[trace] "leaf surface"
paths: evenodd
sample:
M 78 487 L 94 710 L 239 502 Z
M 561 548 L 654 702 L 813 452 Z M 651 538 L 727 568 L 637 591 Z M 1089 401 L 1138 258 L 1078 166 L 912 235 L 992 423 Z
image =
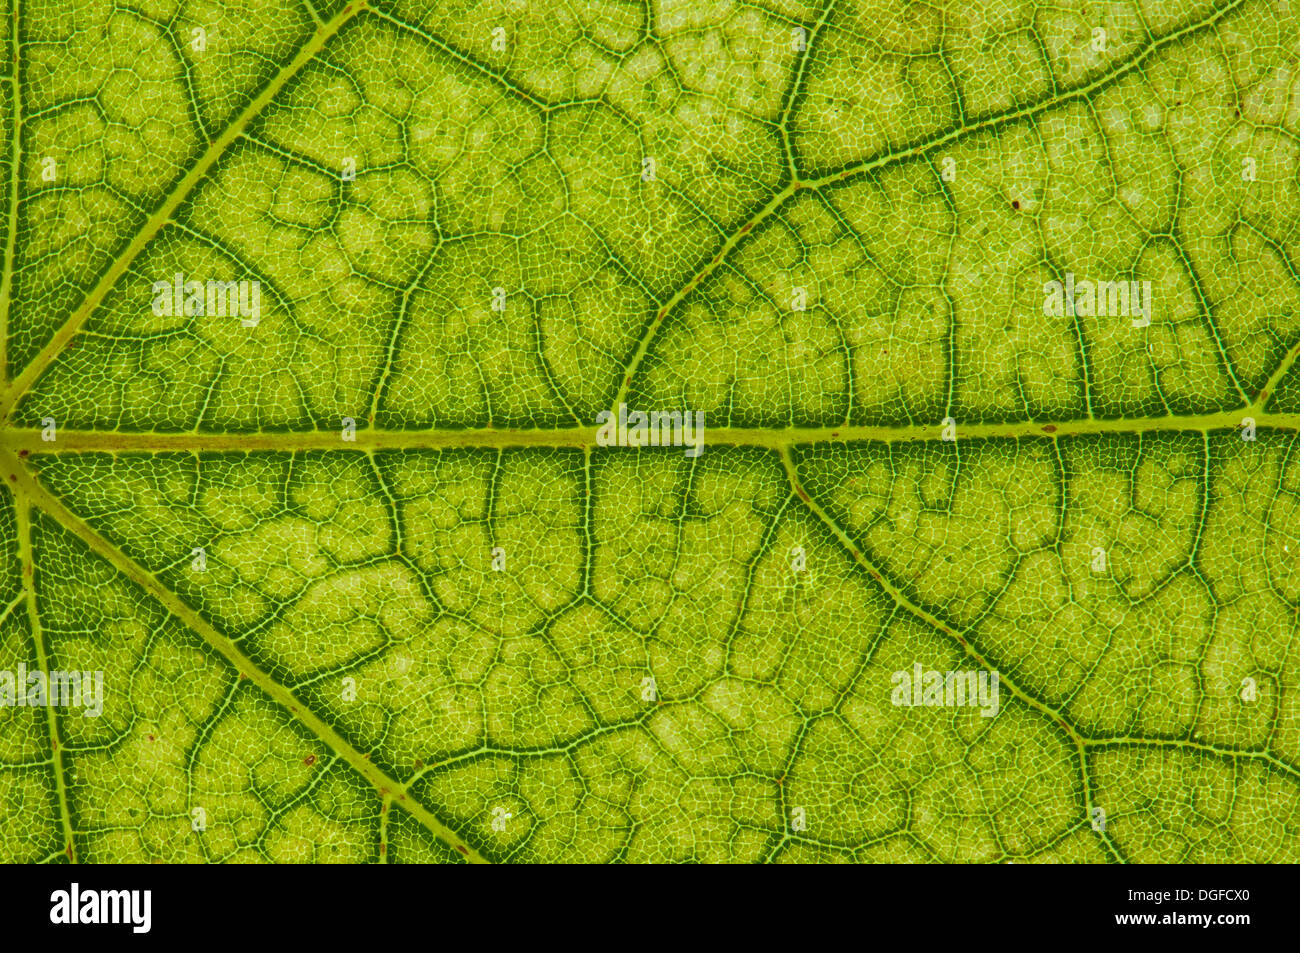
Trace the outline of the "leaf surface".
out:
M 12 0 L 0 10 L 1 203 L 0 670 L 102 672 L 102 714 L 69 705 L 0 706 L 0 860 L 26 862 L 831 862 L 1294 862 L 1300 858 L 1300 410 L 1296 61 L 1300 20 L 1283 2 L 915 5 L 887 1 L 551 4 L 360 2 L 120 7 Z M 703 448 L 607 446 L 597 425 L 620 409 L 704 414 Z M 925 671 L 999 673 L 996 713 L 972 704 L 899 704 L 898 677 Z M 1068 281 L 1151 283 L 1149 325 L 1114 307 L 1049 309 L 1048 285 Z M 173 306 L 176 281 L 257 282 L 257 314 Z

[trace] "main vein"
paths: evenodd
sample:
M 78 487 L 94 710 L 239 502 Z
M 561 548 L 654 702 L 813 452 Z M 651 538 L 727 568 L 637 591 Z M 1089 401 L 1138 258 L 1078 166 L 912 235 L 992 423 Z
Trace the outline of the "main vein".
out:
M 33 428 L 0 428 L 0 449 L 31 453 L 86 452 L 195 452 L 216 451 L 401 450 L 516 447 L 597 448 L 598 427 L 540 429 L 459 428 L 396 430 L 376 428 L 358 430 L 346 440 L 341 429 L 239 433 L 203 432 L 166 433 L 57 430 L 49 441 L 45 431 Z M 1138 418 L 1098 418 L 1073 420 L 957 423 L 956 439 L 1052 439 L 1093 435 L 1195 432 L 1233 432 L 1253 422 L 1257 439 L 1267 439 L 1261 431 L 1300 431 L 1300 413 L 1266 412 L 1250 406 L 1237 411 Z M 936 441 L 944 439 L 940 423 L 907 426 L 863 425 L 811 428 L 776 428 L 710 427 L 705 424 L 703 446 L 748 446 L 779 450 L 803 444 L 877 441 L 896 443 Z

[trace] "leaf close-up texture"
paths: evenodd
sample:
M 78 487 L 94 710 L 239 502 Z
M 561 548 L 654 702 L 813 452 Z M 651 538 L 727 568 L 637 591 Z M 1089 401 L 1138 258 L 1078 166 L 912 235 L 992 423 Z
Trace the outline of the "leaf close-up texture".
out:
M 905 2 L 901 0 L 0 0 L 0 861 L 93 863 L 830 862 L 1296 863 L 1300 858 L 1300 10 L 1291 0 Z

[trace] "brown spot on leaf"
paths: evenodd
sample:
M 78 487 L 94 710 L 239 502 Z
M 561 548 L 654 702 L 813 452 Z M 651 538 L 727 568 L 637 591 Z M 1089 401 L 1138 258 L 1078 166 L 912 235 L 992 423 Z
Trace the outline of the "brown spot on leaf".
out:
M 304 759 L 303 763 L 308 766 L 314 765 L 316 759 L 316 755 L 309 755 Z

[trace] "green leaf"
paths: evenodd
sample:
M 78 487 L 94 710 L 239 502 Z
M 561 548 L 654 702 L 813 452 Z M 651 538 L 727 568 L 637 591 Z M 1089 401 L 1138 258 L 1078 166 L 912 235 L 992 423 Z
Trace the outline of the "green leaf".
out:
M 0 246 L 0 860 L 23 862 L 526 862 L 591 861 L 1294 862 L 1300 858 L 1300 290 L 1294 57 L 1300 16 L 1265 1 L 923 7 L 884 0 L 660 5 L 358 2 L 120 7 L 11 0 L 0 6 Z M 704 420 L 670 447 L 605 439 L 623 409 Z M 1121 282 L 1088 307 L 1083 282 Z

